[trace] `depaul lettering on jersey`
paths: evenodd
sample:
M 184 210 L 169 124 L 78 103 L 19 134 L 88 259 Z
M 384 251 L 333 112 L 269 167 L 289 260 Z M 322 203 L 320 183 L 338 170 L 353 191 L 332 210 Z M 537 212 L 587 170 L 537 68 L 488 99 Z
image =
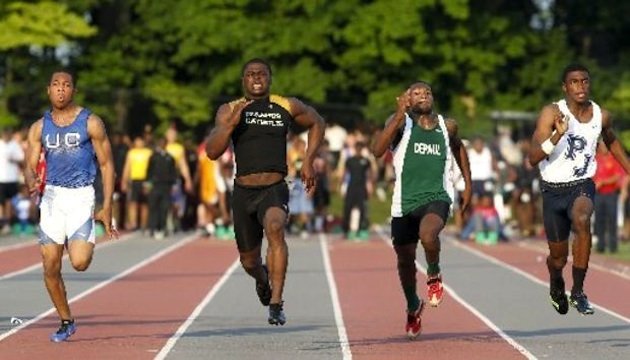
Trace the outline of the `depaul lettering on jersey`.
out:
M 416 143 L 418 142 L 414 143 L 414 153 L 422 155 L 432 155 L 441 156 L 441 151 L 440 144 L 439 144 Z

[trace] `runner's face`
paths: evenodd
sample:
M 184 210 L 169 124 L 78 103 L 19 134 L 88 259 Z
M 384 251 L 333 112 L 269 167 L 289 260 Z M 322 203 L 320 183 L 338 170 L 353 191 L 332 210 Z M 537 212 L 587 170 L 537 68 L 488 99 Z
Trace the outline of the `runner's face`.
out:
M 62 109 L 72 102 L 75 90 L 72 76 L 70 74 L 62 72 L 57 72 L 52 75 L 51 80 L 48 86 L 47 91 L 50 101 L 54 108 Z
M 424 84 L 415 84 L 410 89 L 410 106 L 411 110 L 417 113 L 424 114 L 431 113 L 433 104 L 433 97 L 432 93 L 431 88 Z
M 268 95 L 271 81 L 269 70 L 265 64 L 257 63 L 252 63 L 247 65 L 243 73 L 242 81 L 246 97 L 251 98 L 260 98 Z
M 579 103 L 583 103 L 589 100 L 590 92 L 590 78 L 588 73 L 584 71 L 573 71 L 568 73 L 563 84 L 563 89 L 565 93 L 567 98 L 575 102 Z

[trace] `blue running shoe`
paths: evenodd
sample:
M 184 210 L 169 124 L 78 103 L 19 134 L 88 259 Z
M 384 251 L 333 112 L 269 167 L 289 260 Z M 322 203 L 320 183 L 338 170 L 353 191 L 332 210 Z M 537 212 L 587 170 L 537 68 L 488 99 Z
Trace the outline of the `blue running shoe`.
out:
M 286 319 L 285 315 L 283 311 L 283 302 L 282 302 L 278 304 L 269 304 L 269 314 L 268 321 L 270 325 L 284 325 L 286 321 Z
M 68 338 L 76 332 L 76 324 L 72 321 L 64 320 L 58 330 L 50 336 L 50 340 L 54 342 L 62 342 L 68 340 Z
M 585 315 L 590 315 L 594 314 L 594 310 L 587 298 L 586 294 L 582 292 L 576 294 L 572 294 L 569 301 L 570 305 L 576 309 L 580 314 Z

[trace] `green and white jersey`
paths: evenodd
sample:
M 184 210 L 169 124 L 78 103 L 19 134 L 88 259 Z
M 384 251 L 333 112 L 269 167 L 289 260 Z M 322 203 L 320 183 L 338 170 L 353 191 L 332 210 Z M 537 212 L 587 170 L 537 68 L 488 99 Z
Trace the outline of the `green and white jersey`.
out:
M 453 163 L 448 134 L 444 119 L 441 115 L 438 115 L 438 123 L 435 128 L 428 130 L 422 128 L 406 114 L 405 124 L 401 130 L 400 140 L 393 149 L 393 164 L 396 176 L 391 211 L 391 217 L 401 217 L 430 202 L 441 200 L 453 204 L 453 184 L 451 177 Z

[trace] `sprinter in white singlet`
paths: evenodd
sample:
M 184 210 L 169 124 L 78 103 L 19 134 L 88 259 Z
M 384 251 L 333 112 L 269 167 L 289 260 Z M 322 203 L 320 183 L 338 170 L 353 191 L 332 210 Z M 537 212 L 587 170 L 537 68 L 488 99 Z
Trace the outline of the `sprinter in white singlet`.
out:
M 594 311 L 582 289 L 588 266 L 591 248 L 591 216 L 593 212 L 593 199 L 595 195 L 595 185 L 592 178 L 596 170 L 595 153 L 600 136 L 610 151 L 629 174 L 630 164 L 623 148 L 614 133 L 610 114 L 590 99 L 590 75 L 587 68 L 578 64 L 571 64 L 564 69 L 561 80 L 565 98 L 557 102 L 545 106 L 542 110 L 534 132 L 529 157 L 532 166 L 538 165 L 541 173 L 541 189 L 543 200 L 543 219 L 549 250 L 547 265 L 550 276 L 550 294 L 551 304 L 557 312 L 563 315 L 567 313 L 570 305 L 583 315 L 593 314 Z M 573 284 L 570 297 L 567 298 L 562 271 L 567 262 L 569 251 L 568 239 L 571 231 L 574 231 L 572 276 Z

